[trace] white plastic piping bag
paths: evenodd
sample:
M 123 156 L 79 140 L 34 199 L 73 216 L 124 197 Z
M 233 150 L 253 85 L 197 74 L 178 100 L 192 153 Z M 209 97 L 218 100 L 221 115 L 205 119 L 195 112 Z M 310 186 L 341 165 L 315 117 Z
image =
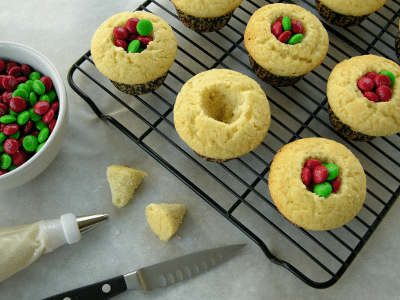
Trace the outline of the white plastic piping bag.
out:
M 49 253 L 63 245 L 77 243 L 81 238 L 81 233 L 85 232 L 107 221 L 110 217 L 106 214 L 96 215 L 76 218 L 75 214 L 65 214 L 58 219 L 41 221 L 28 225 L 0 229 L 0 282 L 1 282 L 18 272 L 26 268 L 45 253 Z

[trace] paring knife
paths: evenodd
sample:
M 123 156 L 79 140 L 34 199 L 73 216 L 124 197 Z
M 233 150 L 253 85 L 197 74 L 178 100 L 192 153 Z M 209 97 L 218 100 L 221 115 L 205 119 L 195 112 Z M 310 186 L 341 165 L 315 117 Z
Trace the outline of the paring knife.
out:
M 247 244 L 237 244 L 235 245 L 225 246 L 190 254 L 136 270 L 136 271 L 129 273 L 63 293 L 44 299 L 42 300 L 98 300 L 109 299 L 129 289 L 137 290 L 145 293 L 169 286 L 200 274 L 223 262 L 243 248 Z

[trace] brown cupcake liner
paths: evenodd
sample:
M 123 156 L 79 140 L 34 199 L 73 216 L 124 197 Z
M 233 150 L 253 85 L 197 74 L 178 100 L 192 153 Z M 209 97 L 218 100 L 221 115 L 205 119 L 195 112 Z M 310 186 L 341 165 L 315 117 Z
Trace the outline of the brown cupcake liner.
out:
M 329 105 L 328 107 L 328 112 L 330 120 L 332 124 L 335 129 L 339 134 L 341 136 L 346 139 L 361 142 L 366 142 L 371 141 L 377 137 L 368 135 L 355 131 L 348 126 L 341 122 L 339 118 L 335 115 Z
M 249 57 L 250 63 L 256 75 L 263 81 L 273 86 L 277 87 L 281 87 L 290 86 L 295 84 L 300 81 L 304 78 L 305 74 L 300 76 L 279 76 L 272 73 L 268 71 L 263 68 L 249 55 Z
M 150 93 L 159 88 L 163 83 L 167 75 L 167 73 L 166 73 L 160 77 L 155 79 L 155 80 L 142 84 L 130 85 L 116 82 L 112 80 L 110 80 L 113 85 L 119 90 L 127 94 L 132 95 L 142 95 Z
M 187 14 L 183 12 L 176 7 L 175 7 L 179 18 L 182 23 L 189 28 L 197 32 L 210 32 L 217 31 L 225 26 L 229 21 L 233 15 L 234 10 L 226 14 L 219 17 L 211 18 L 205 18 L 195 17 Z
M 400 31 L 399 31 L 396 37 L 395 42 L 395 51 L 396 55 L 400 61 Z
M 347 27 L 356 26 L 362 23 L 369 15 L 369 14 L 361 16 L 358 16 L 346 15 L 338 13 L 332 10 L 323 4 L 318 0 L 315 0 L 315 5 L 319 14 L 328 22 L 331 24 L 342 27 Z

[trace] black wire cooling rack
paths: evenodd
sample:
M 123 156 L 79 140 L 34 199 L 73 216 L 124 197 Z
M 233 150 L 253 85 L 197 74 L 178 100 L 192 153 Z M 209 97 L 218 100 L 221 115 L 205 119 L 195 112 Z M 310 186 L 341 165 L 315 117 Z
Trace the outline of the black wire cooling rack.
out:
M 330 46 L 328 54 L 322 65 L 306 75 L 304 80 L 292 87 L 274 88 L 260 81 L 252 71 L 243 42 L 243 34 L 249 18 L 261 6 L 283 1 L 244 0 L 228 24 L 218 32 L 198 34 L 185 27 L 178 19 L 173 4 L 169 1 L 156 1 L 148 0 L 137 9 L 151 12 L 161 17 L 171 25 L 178 40 L 178 54 L 164 84 L 153 93 L 142 96 L 129 96 L 118 91 L 95 69 L 89 50 L 71 68 L 67 78 L 71 88 L 87 102 L 98 117 L 111 123 L 185 184 L 260 247 L 268 259 L 285 268 L 313 288 L 327 288 L 336 283 L 348 268 L 397 199 L 400 192 L 400 135 L 383 137 L 367 143 L 345 141 L 333 130 L 328 117 L 326 93 L 326 84 L 331 70 L 340 61 L 357 55 L 376 54 L 397 61 L 394 45 L 398 29 L 400 2 L 390 0 L 377 12 L 372 14 L 361 25 L 347 29 L 336 27 L 322 21 L 329 34 Z M 319 232 L 308 231 L 294 226 L 281 216 L 270 197 L 267 183 L 270 165 L 276 152 L 284 145 L 298 139 L 312 136 L 324 137 L 338 141 L 353 151 L 364 167 L 367 178 L 367 198 L 360 213 L 346 225 L 335 230 Z M 180 140 L 174 129 L 173 118 L 174 101 L 183 84 L 195 74 L 212 68 L 229 68 L 240 72 L 258 81 L 268 97 L 271 106 L 272 123 L 266 138 L 260 146 L 252 152 L 241 157 L 222 164 L 207 162 L 200 158 Z M 315 9 L 314 1 L 285 1 L 304 7 L 322 20 Z M 106 103 L 114 102 L 111 109 Z

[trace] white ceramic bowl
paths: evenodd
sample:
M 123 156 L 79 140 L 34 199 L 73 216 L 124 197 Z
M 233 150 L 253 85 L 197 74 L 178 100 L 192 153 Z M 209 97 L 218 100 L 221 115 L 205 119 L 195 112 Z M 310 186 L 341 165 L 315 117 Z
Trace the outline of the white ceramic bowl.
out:
M 65 138 L 68 122 L 68 109 L 67 96 L 64 84 L 59 73 L 51 61 L 42 54 L 31 48 L 23 45 L 10 42 L 6 42 L 0 41 L 0 59 L 7 59 L 15 61 L 20 64 L 26 63 L 33 69 L 43 75 L 51 77 L 60 105 L 56 125 L 42 149 L 22 165 L 12 171 L 0 176 L 0 192 L 18 187 L 28 182 L 33 179 L 46 169 L 55 158 L 59 151 Z

